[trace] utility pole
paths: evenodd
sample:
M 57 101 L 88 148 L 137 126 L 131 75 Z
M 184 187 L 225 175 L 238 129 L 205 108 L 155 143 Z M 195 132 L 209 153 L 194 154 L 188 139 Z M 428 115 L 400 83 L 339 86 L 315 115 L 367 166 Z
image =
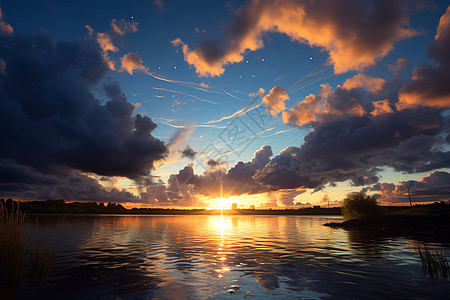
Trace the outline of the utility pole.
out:
M 407 190 L 410 204 L 411 208 L 412 206 L 412 205 L 410 193 L 409 189 L 405 189 Z

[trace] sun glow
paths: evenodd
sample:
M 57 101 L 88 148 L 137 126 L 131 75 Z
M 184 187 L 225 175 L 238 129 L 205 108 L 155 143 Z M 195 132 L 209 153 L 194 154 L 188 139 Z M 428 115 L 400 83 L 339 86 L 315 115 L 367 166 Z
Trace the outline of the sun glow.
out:
M 210 205 L 210 208 L 213 209 L 231 209 L 232 199 L 228 198 L 224 198 L 223 197 L 219 198 L 213 199 Z

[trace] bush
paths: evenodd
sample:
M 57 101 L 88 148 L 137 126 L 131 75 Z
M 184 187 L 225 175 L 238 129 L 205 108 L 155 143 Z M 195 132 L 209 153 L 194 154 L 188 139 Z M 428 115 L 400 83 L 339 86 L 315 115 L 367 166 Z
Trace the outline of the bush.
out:
M 376 201 L 375 197 L 367 195 L 364 193 L 359 193 L 353 194 L 347 196 L 344 200 L 344 204 L 342 208 L 342 214 L 345 220 L 352 219 L 356 219 L 368 216 L 371 216 L 380 214 L 380 207 Z

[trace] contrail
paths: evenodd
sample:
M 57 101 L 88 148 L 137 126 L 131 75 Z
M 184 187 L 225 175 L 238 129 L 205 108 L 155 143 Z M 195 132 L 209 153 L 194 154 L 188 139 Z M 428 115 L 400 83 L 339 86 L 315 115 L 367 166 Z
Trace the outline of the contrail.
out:
M 201 101 L 213 104 L 219 104 L 219 103 L 204 99 L 198 97 L 193 95 L 188 94 L 178 91 L 167 89 L 163 88 L 153 87 L 153 89 L 166 91 L 176 93 L 181 94 L 185 96 L 191 97 Z

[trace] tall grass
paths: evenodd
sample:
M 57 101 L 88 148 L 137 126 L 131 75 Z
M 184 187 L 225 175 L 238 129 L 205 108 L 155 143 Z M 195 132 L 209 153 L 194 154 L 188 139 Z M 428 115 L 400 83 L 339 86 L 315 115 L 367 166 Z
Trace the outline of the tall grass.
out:
M 33 242 L 30 237 L 26 238 L 23 233 L 24 219 L 24 215 L 19 209 L 18 205 L 13 204 L 10 210 L 2 203 L 0 203 L 0 280 L 3 284 L 18 285 L 24 277 L 30 282 L 37 282 L 45 278 L 52 265 L 52 252 L 44 247 L 42 243 Z
M 424 274 L 428 275 L 432 278 L 443 277 L 441 278 L 448 279 L 450 276 L 450 267 L 447 258 L 448 254 L 438 247 L 434 247 L 423 245 L 422 249 L 419 245 L 418 250 L 421 261 Z
M 4 205 L 0 203 L 0 277 L 1 279 L 10 283 L 18 283 L 22 276 L 23 268 L 25 261 L 25 245 L 23 239 L 23 231 L 24 215 L 14 206 L 9 212 Z

